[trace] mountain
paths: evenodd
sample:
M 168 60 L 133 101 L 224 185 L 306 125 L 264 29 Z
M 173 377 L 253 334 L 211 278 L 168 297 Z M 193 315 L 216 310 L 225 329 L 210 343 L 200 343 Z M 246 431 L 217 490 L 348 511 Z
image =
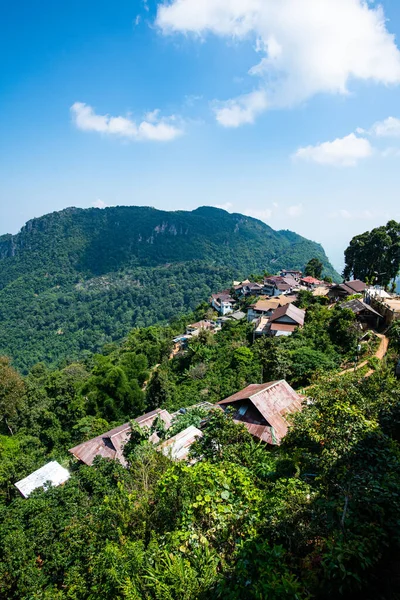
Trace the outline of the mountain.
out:
M 85 353 L 99 350 L 104 344 L 122 338 L 132 327 L 164 322 L 193 308 L 211 293 L 229 285 L 233 279 L 247 277 L 250 273 L 268 271 L 275 272 L 282 268 L 302 268 L 310 258 L 317 257 L 323 262 L 326 276 L 338 277 L 320 245 L 289 231 L 276 231 L 261 221 L 238 214 L 230 214 L 218 208 L 202 207 L 190 212 L 185 211 L 167 212 L 148 207 L 114 207 L 100 210 L 70 208 L 29 221 L 17 235 L 0 236 L 0 354 L 8 354 L 20 369 L 27 370 L 32 364 L 42 361 L 54 364 L 65 358 L 71 359 Z

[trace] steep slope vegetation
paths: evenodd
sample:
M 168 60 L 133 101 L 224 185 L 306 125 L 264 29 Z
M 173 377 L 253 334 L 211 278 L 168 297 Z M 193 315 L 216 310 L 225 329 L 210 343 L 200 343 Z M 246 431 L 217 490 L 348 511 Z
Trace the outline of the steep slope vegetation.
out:
M 74 358 L 86 351 L 95 351 L 105 344 L 120 338 L 136 325 L 143 326 L 166 321 L 183 312 L 192 309 L 214 291 L 229 284 L 233 279 L 266 270 L 273 272 L 286 267 L 301 268 L 314 256 L 323 261 L 326 275 L 336 276 L 321 246 L 291 232 L 274 230 L 260 221 L 214 208 L 203 207 L 193 211 L 166 212 L 147 207 L 115 207 L 102 210 L 72 208 L 29 221 L 16 236 L 6 235 L 0 237 L 0 354 L 8 354 L 19 368 L 24 370 L 39 360 L 54 364 L 64 358 Z

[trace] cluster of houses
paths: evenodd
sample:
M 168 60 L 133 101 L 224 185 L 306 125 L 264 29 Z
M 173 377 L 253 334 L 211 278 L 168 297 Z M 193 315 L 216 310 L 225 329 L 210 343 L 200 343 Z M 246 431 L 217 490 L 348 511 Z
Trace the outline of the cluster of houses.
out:
M 302 410 L 303 398 L 284 380 L 261 384 L 253 384 L 213 405 L 209 403 L 198 404 L 209 411 L 233 409 L 233 420 L 245 426 L 254 439 L 272 446 L 279 445 L 287 433 L 290 422 L 290 415 Z M 156 432 L 151 433 L 151 427 L 158 418 L 162 421 L 164 429 L 168 432 L 176 416 L 184 410 L 171 414 L 166 409 L 158 409 L 134 419 L 140 428 L 147 428 L 150 442 L 154 444 L 157 451 L 161 452 L 173 461 L 188 460 L 190 448 L 195 441 L 203 437 L 203 429 L 207 427 L 208 417 L 204 418 L 199 428 L 192 425 L 162 442 Z M 130 423 L 126 423 L 80 444 L 69 450 L 72 456 L 82 464 L 92 466 L 96 457 L 119 461 L 126 468 L 127 463 L 123 450 L 130 437 L 132 428 Z M 70 472 L 56 461 L 52 461 L 15 484 L 20 493 L 26 498 L 36 489 L 62 485 L 70 478 Z
M 296 307 L 295 303 L 300 291 L 308 291 L 315 297 L 325 297 L 331 305 L 338 303 L 344 308 L 351 309 L 363 329 L 377 328 L 384 323 L 389 324 L 395 318 L 400 318 L 400 300 L 385 292 L 368 286 L 363 281 L 357 280 L 348 281 L 338 284 L 329 283 L 310 276 L 304 276 L 299 270 L 283 270 L 277 275 L 265 277 L 262 283 L 247 280 L 233 283 L 232 289 L 211 295 L 210 304 L 219 314 L 217 321 L 219 327 L 229 318 L 245 318 L 245 313 L 237 310 L 247 296 L 255 299 L 247 308 L 247 321 L 254 324 L 254 337 L 265 335 L 274 336 L 289 336 L 298 328 L 304 327 L 305 311 Z
M 306 311 L 295 306 L 299 291 L 307 291 L 316 297 L 325 297 L 330 304 L 340 303 L 344 307 L 353 311 L 362 328 L 376 328 L 381 324 L 384 314 L 375 305 L 377 299 L 373 295 L 376 290 L 368 287 L 365 283 L 359 280 L 348 281 L 338 284 L 328 283 L 309 276 L 304 276 L 300 270 L 283 270 L 277 275 L 265 277 L 262 282 L 253 282 L 247 279 L 241 282 L 235 281 L 231 288 L 211 295 L 210 305 L 219 314 L 215 320 L 203 320 L 189 325 L 185 333 L 173 339 L 174 349 L 172 355 L 187 347 L 188 342 L 204 330 L 214 333 L 218 332 L 227 321 L 247 319 L 254 327 L 254 337 L 266 335 L 275 337 L 291 335 L 296 329 L 304 326 Z M 355 295 L 364 296 L 348 301 L 348 297 Z M 251 305 L 244 302 L 248 298 L 255 298 Z
M 353 311 L 362 328 L 375 328 L 387 322 L 387 310 L 391 319 L 400 317 L 400 300 L 381 290 L 370 288 L 360 280 L 347 281 L 340 284 L 330 284 L 311 277 L 306 277 L 298 270 L 286 270 L 275 276 L 266 277 L 262 283 L 247 280 L 233 283 L 232 289 L 211 295 L 210 304 L 218 314 L 217 320 L 204 320 L 188 325 L 185 334 L 174 338 L 174 353 L 182 349 L 192 339 L 199 335 L 201 331 L 218 332 L 226 321 L 246 319 L 254 325 L 254 336 L 289 336 L 298 328 L 303 327 L 306 312 L 295 305 L 299 291 L 308 290 L 315 296 L 326 296 L 331 305 L 338 303 L 343 307 Z M 214 405 L 205 402 L 200 405 L 209 411 L 233 409 L 234 422 L 243 424 L 254 438 L 268 445 L 279 445 L 287 433 L 290 422 L 290 415 L 302 410 L 304 399 L 284 380 L 260 384 L 252 384 Z M 167 433 L 182 410 L 172 414 L 164 409 L 158 409 L 134 419 L 138 426 L 148 431 L 149 441 L 155 445 L 157 451 L 161 452 L 173 460 L 188 460 L 190 448 L 195 441 L 203 436 L 203 429 L 207 427 L 208 417 L 204 419 L 199 428 L 192 426 L 162 441 L 155 431 L 150 430 L 158 418 L 162 423 Z M 68 450 L 78 462 L 91 466 L 97 456 L 118 461 L 126 468 L 127 464 L 123 450 L 132 432 L 131 423 L 126 423 Z M 55 460 L 15 484 L 24 497 L 28 497 L 35 488 L 61 485 L 69 479 L 70 473 Z M 247 297 L 254 298 L 252 304 L 240 302 Z M 247 304 L 247 314 L 240 307 Z

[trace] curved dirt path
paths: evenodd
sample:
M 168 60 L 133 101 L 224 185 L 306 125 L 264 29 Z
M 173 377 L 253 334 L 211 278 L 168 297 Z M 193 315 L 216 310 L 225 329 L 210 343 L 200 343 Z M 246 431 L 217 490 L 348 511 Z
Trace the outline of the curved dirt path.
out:
M 383 334 L 375 333 L 375 335 L 381 339 L 379 347 L 373 356 L 381 360 L 383 359 L 387 352 L 389 344 L 389 338 Z M 356 371 L 364 367 L 368 364 L 369 358 L 356 366 L 356 368 L 352 367 L 348 369 L 341 371 L 338 375 L 342 376 L 348 373 Z M 370 376 L 375 371 L 372 369 L 367 372 L 366 376 Z

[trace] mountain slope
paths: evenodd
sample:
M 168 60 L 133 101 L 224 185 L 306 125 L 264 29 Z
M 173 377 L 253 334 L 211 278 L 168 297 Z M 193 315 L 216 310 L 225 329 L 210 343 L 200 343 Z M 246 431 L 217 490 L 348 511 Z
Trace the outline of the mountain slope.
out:
M 38 361 L 53 363 L 63 358 L 73 358 L 85 351 L 98 350 L 103 344 L 120 338 L 134 326 L 164 322 L 183 312 L 193 308 L 213 291 L 230 284 L 233 278 L 240 278 L 266 269 L 273 272 L 285 267 L 302 268 L 309 259 L 315 256 L 323 261 L 326 275 L 337 276 L 320 245 L 287 231 L 275 231 L 263 222 L 237 214 L 231 214 L 216 208 L 204 207 L 191 211 L 166 212 L 147 207 L 116 207 L 101 210 L 71 208 L 29 221 L 16 236 L 6 235 L 0 237 L 0 354 L 9 354 L 20 368 L 25 370 Z

